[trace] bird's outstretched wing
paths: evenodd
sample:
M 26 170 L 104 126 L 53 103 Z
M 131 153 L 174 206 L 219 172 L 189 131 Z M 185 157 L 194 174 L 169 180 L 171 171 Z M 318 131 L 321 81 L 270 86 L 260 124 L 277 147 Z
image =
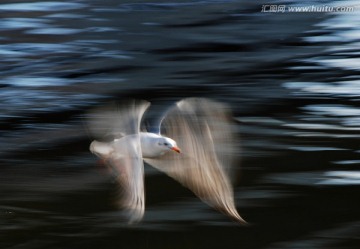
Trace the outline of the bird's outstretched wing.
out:
M 146 102 L 132 101 L 123 106 L 114 105 L 106 107 L 105 109 L 98 109 L 91 113 L 92 117 L 89 123 L 89 130 L 99 139 L 111 136 L 110 142 L 102 142 L 95 140 L 91 143 L 90 148 L 91 152 L 95 154 L 99 157 L 111 168 L 115 178 L 119 185 L 119 190 L 120 194 L 117 202 L 120 208 L 125 211 L 130 223 L 138 222 L 143 218 L 145 204 L 144 185 L 144 173 L 139 131 L 141 119 L 145 111 L 150 104 Z
M 140 126 L 141 119 L 143 115 L 146 110 L 150 105 L 148 101 L 131 99 L 124 101 L 118 103 L 114 102 L 104 106 L 96 108 L 89 112 L 86 116 L 86 125 L 88 130 L 92 137 L 100 140 L 111 141 L 116 138 L 120 138 L 127 135 L 138 134 Z
M 245 223 L 237 211 L 234 203 L 233 190 L 229 175 L 231 169 L 230 167 L 234 160 L 234 153 L 236 149 L 234 138 L 234 128 L 231 122 L 231 116 L 229 108 L 225 105 L 211 100 L 200 98 L 189 98 L 181 101 L 168 111 L 162 122 L 161 126 L 162 134 L 174 139 L 181 150 L 181 154 L 173 153 L 167 153 L 159 158 L 145 159 L 145 161 L 167 174 L 194 192 L 198 197 L 211 206 L 231 217 L 238 222 Z

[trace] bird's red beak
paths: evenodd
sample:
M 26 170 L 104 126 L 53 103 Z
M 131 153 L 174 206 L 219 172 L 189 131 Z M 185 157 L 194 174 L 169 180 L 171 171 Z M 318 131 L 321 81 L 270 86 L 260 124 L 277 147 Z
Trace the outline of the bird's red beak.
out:
M 181 153 L 180 149 L 177 147 L 175 146 L 170 149 L 178 153 Z

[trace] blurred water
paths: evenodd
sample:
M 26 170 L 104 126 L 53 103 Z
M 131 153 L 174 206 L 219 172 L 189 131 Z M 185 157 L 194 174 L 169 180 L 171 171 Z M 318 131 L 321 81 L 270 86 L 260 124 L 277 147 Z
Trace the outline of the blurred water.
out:
M 263 2 L 239 1 L 114 1 L 8 1 L 0 3 L 0 146 L 0 248 L 219 248 L 358 248 L 360 231 L 359 198 L 360 127 L 359 26 L 359 12 L 319 13 L 261 13 Z M 156 109 L 188 96 L 208 97 L 229 103 L 232 107 L 241 137 L 242 160 L 235 192 L 236 203 L 240 213 L 251 225 L 247 227 L 239 227 L 205 205 L 177 183 L 153 169 L 146 167 L 147 210 L 143 223 L 130 227 L 122 223 L 113 203 L 115 184 L 105 170 L 96 166 L 96 160 L 88 151 L 89 139 L 81 117 L 90 109 L 110 100 L 132 97 L 150 100 Z M 357 6 L 357 1 L 322 1 L 322 4 Z M 319 3 L 307 1 L 309 5 Z

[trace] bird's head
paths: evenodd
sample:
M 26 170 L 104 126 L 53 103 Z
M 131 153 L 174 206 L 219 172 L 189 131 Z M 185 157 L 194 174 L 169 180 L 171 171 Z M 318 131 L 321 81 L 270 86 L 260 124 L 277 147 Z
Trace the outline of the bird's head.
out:
M 176 151 L 174 152 L 180 153 L 180 150 L 176 143 L 173 139 L 166 137 L 161 137 L 158 142 L 158 146 L 160 146 L 164 151 L 171 150 Z

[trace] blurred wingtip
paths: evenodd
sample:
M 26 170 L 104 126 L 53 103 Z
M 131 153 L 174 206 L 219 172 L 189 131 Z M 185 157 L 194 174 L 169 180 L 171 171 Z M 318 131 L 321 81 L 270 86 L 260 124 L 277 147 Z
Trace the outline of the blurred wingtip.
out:
M 220 210 L 221 212 L 225 214 L 232 220 L 240 225 L 244 225 L 245 226 L 249 225 L 248 222 L 243 219 L 236 210 L 232 209 L 228 209 L 226 210 Z
M 237 217 L 234 217 L 234 221 L 240 225 L 245 226 L 249 226 L 249 223 L 242 218 L 242 217 L 238 215 Z
M 138 212 L 128 213 L 127 216 L 127 224 L 130 225 L 134 225 L 138 224 L 142 221 L 144 214 L 143 210 L 142 212 Z

